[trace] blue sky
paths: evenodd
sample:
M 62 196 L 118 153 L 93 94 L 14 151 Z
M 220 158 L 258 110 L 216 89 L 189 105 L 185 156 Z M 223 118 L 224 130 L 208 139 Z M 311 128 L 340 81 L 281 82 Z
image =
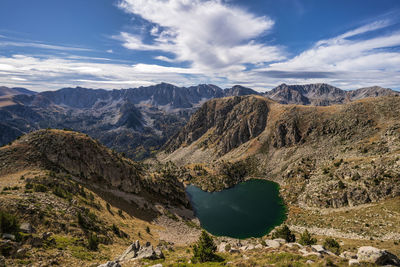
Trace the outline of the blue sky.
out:
M 352 89 L 375 85 L 400 89 L 400 1 L 396 0 L 251 0 L 212 0 L 208 1 L 192 0 L 0 0 L 0 85 L 11 86 L 20 86 L 39 91 L 57 89 L 68 86 L 81 86 L 95 88 L 126 88 L 165 82 L 183 86 L 205 83 L 211 83 L 224 87 L 240 84 L 263 92 L 281 83 L 298 84 L 325 82 L 344 89 Z

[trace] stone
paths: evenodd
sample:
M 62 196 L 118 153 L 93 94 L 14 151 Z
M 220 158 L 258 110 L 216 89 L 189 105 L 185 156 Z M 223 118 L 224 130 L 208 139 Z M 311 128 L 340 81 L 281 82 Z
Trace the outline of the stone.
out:
M 357 257 L 356 253 L 348 251 L 345 251 L 343 252 L 338 256 L 344 259 L 350 260 L 351 259 L 357 259 Z
M 32 226 L 31 224 L 27 222 L 23 222 L 22 224 L 21 222 L 20 229 L 21 231 L 25 233 L 32 234 L 30 233 L 35 233 L 36 231 Z
M 218 252 L 222 253 L 226 252 L 225 248 L 227 244 L 226 242 L 222 242 L 218 245 L 217 250 Z
M 306 264 L 310 264 L 310 265 L 314 263 L 314 261 L 310 260 L 308 260 L 307 259 Z
M 255 246 L 253 244 L 249 244 L 246 248 L 246 250 L 251 250 L 255 249 Z
M 367 262 L 376 264 L 381 265 L 391 265 L 400 266 L 400 260 L 393 254 L 385 250 L 383 250 L 370 246 L 364 246 L 359 248 L 357 253 L 357 257 L 360 262 Z
M 5 232 L 2 236 L 3 240 L 4 239 L 15 241 L 15 235 L 6 233 Z
M 165 258 L 161 249 L 162 248 L 156 247 L 155 250 L 154 250 L 157 257 L 158 258 L 160 259 Z
M 274 240 L 265 240 L 265 242 L 268 247 L 275 248 L 279 248 L 281 245 L 278 241 Z
M 311 247 L 313 251 L 321 253 L 326 251 L 326 249 L 321 245 L 311 245 Z
M 121 267 L 121 266 L 118 261 L 108 261 L 108 262 L 104 264 L 98 265 L 98 267 Z
M 153 265 L 149 267 L 163 267 L 163 265 L 159 263 L 160 264 Z
M 164 256 L 161 251 L 160 249 L 158 255 L 150 243 L 151 242 L 147 242 L 145 246 L 141 247 L 137 253 L 137 254 L 136 258 L 141 259 L 157 259 L 164 258 Z
M 119 261 L 123 261 L 132 259 L 136 257 L 137 257 L 137 252 L 138 252 L 140 248 L 140 244 L 138 240 L 137 240 L 129 246 L 125 251 L 118 259 Z
M 350 259 L 348 264 L 350 265 L 348 266 L 360 265 L 360 262 L 356 259 Z

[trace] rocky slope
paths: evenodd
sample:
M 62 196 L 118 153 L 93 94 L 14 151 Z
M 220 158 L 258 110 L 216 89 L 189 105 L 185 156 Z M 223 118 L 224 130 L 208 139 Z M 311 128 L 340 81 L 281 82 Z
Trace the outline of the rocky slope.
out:
M 159 160 L 171 160 L 183 166 L 190 163 L 201 163 L 214 170 L 216 162 L 229 161 L 242 161 L 247 158 L 256 162 L 255 169 L 250 171 L 258 176 L 277 181 L 282 185 L 282 191 L 288 202 L 305 207 L 343 207 L 375 202 L 400 195 L 400 162 L 397 154 L 400 150 L 399 97 L 382 97 L 328 107 L 309 107 L 277 104 L 261 97 L 245 96 L 212 100 L 203 105 L 192 117 L 188 124 L 173 138 L 165 146 L 166 153 L 159 154 Z M 231 182 L 222 187 L 232 186 Z M 202 182 L 207 183 L 206 176 Z
M 292 85 L 282 84 L 263 94 L 265 96 L 283 104 L 296 104 L 305 105 L 326 106 L 336 104 L 341 104 L 369 97 L 389 96 L 400 95 L 400 93 L 389 89 L 377 86 L 359 89 L 351 91 L 345 91 L 336 87 L 327 84 L 321 83 L 320 84 Z
M 163 203 L 175 202 L 175 204 L 187 206 L 188 202 L 186 198 L 182 184 L 175 180 L 171 177 L 155 176 L 149 173 L 147 169 L 142 164 L 131 161 L 112 151 L 87 136 L 87 135 L 74 132 L 55 130 L 41 130 L 23 136 L 12 144 L 4 147 L 0 149 L 0 162 L 2 162 L 2 166 L 0 166 L 0 174 L 5 175 L 11 171 L 15 172 L 27 169 L 34 169 L 47 170 L 55 172 L 64 172 L 70 175 L 73 179 L 89 186 L 93 186 L 105 190 L 117 190 L 149 199 L 147 201 L 159 201 Z

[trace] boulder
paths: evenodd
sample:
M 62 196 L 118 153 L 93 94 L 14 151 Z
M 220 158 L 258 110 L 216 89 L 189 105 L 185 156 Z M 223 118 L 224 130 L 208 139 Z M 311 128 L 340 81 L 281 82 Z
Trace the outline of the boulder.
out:
M 153 265 L 148 267 L 163 267 L 163 265 L 159 263 L 160 264 Z
M 142 259 L 140 258 L 147 259 L 157 259 L 157 256 L 153 248 L 153 246 L 145 244 L 147 245 L 145 246 L 140 248 L 140 249 L 137 254 L 137 257 L 135 258 Z
M 137 252 L 138 252 L 140 248 L 140 244 L 138 240 L 137 240 L 129 246 L 125 251 L 117 260 L 119 261 L 123 261 L 132 259 L 136 257 L 137 257 Z
M 311 247 L 313 251 L 321 254 L 327 254 L 333 256 L 334 256 L 336 255 L 332 252 L 327 250 L 321 245 L 312 245 Z
M 311 260 L 307 260 L 306 263 L 307 264 L 311 265 L 312 264 L 315 262 Z
M 315 252 L 317 252 L 322 253 L 326 251 L 326 249 L 321 245 L 311 245 L 312 250 Z
M 32 234 L 30 233 L 35 233 L 36 231 L 32 226 L 31 224 L 27 222 L 23 222 L 20 226 L 20 230 L 25 233 Z
M 275 248 L 279 248 L 281 245 L 278 241 L 274 240 L 265 240 L 265 242 L 268 247 Z
M 6 233 L 5 232 L 2 236 L 3 239 L 11 240 L 14 241 L 15 239 L 15 235 Z
M 218 245 L 217 250 L 217 252 L 224 253 L 225 251 L 226 253 L 225 248 L 227 244 L 226 242 L 222 242 Z
M 348 265 L 349 263 L 349 267 L 350 266 L 360 265 L 360 262 L 356 259 L 350 259 Z
M 118 261 L 108 261 L 108 262 L 104 264 L 98 265 L 98 267 L 121 267 L 121 266 Z
M 162 250 L 158 247 L 157 246 L 154 250 L 157 258 L 160 259 L 164 258 L 164 256 Z
M 393 254 L 385 250 L 380 249 L 370 246 L 364 246 L 359 248 L 357 253 L 357 257 L 360 262 L 364 262 L 373 263 L 379 265 L 391 265 L 400 266 L 400 260 Z
M 255 249 L 255 246 L 253 244 L 249 244 L 246 249 L 247 250 L 251 250 Z

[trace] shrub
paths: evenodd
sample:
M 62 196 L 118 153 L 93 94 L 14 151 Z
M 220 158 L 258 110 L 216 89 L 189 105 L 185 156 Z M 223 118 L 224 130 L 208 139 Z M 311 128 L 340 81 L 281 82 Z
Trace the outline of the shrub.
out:
M 19 224 L 17 219 L 16 216 L 6 212 L 0 211 L 0 232 L 3 233 L 8 233 L 13 234 L 18 232 L 19 230 Z
M 89 235 L 88 242 L 88 249 L 94 251 L 98 250 L 99 240 L 96 234 L 92 233 Z
M 40 184 L 34 184 L 33 187 L 33 191 L 36 192 L 47 192 L 48 190 L 47 186 Z
M 302 233 L 304 234 L 301 234 L 299 242 L 302 245 L 312 245 L 316 244 L 317 240 L 311 236 L 311 234 L 307 231 L 309 230 L 306 230 Z
M 231 245 L 230 244 L 226 244 L 224 249 L 225 249 L 226 252 L 229 252 L 231 249 Z
M 146 226 L 146 231 L 149 235 L 150 234 L 150 230 L 149 226 Z
M 339 180 L 338 185 L 339 189 L 342 189 L 346 188 L 346 187 L 342 180 Z
M 272 238 L 280 238 L 284 239 L 288 242 L 295 242 L 296 240 L 295 236 L 288 227 L 287 225 L 283 225 L 283 226 L 275 230 L 272 235 Z
M 323 245 L 325 248 L 338 255 L 340 251 L 340 246 L 338 242 L 335 239 L 331 238 L 326 238 Z
M 217 248 L 214 242 L 212 236 L 208 235 L 206 231 L 202 231 L 201 235 L 196 243 L 193 248 L 194 256 L 193 254 L 192 260 L 194 263 L 199 262 L 203 262 L 212 261 L 216 259 L 217 258 L 215 254 L 216 248 Z

